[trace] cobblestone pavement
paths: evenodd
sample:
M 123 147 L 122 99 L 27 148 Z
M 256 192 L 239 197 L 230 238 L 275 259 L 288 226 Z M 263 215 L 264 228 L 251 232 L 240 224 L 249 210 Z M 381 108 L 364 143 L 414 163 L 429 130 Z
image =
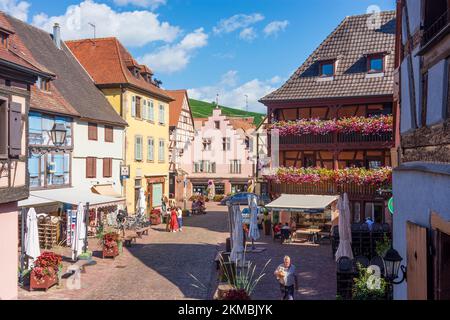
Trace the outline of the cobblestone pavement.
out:
M 37 299 L 114 300 L 123 299 L 127 300 L 180 299 L 211 299 L 217 284 L 217 275 L 213 262 L 218 250 L 223 250 L 225 241 L 229 235 L 226 208 L 210 203 L 207 215 L 185 218 L 183 232 L 177 233 L 167 233 L 164 226 L 153 227 L 150 233 L 131 247 L 124 249 L 122 254 L 114 260 L 110 259 L 101 260 L 96 238 L 90 241 L 90 247 L 94 252 L 95 266 L 87 267 L 81 278 L 81 290 L 69 290 L 65 279 L 60 286 L 51 288 L 48 292 L 19 290 L 19 299 Z M 286 254 L 291 256 L 298 269 L 301 288 L 297 295 L 297 299 L 335 299 L 335 269 L 329 245 L 320 246 L 282 245 L 273 242 L 271 237 L 263 237 L 256 247 L 266 247 L 266 252 L 255 254 L 248 254 L 247 259 L 256 262 L 258 272 L 268 260 L 272 259 L 267 269 L 267 275 L 256 289 L 254 299 L 279 299 L 279 287 L 272 273 Z M 202 289 L 196 288 L 192 284 L 198 284 Z M 69 255 L 67 249 L 61 253 Z M 196 277 L 202 285 L 191 277 Z

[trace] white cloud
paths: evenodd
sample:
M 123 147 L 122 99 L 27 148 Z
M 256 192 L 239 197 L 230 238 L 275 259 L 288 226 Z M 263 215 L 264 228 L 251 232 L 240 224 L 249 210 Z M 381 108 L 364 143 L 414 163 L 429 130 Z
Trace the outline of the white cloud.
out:
M 255 13 L 250 15 L 242 14 L 238 14 L 226 19 L 222 19 L 213 29 L 215 34 L 230 33 L 240 29 L 248 28 L 250 26 L 265 19 L 265 17 L 259 13 Z
M 239 38 L 246 41 L 250 42 L 254 40 L 257 36 L 255 29 L 253 27 L 249 27 L 242 30 L 239 35 Z
M 234 86 L 237 84 L 238 78 L 237 73 L 238 75 L 238 71 L 234 70 L 231 70 L 229 71 L 223 75 L 222 75 L 220 84 L 224 86 Z
M 237 83 L 237 71 L 232 70 L 223 75 L 221 81 L 215 85 L 189 89 L 189 96 L 194 99 L 208 101 L 215 101 L 216 97 L 216 94 L 219 94 L 219 104 L 235 108 L 245 109 L 246 103 L 246 99 L 245 95 L 248 95 L 249 105 L 249 110 L 258 112 L 267 113 L 267 108 L 257 101 L 277 88 L 273 84 L 273 79 L 282 79 L 278 76 L 268 80 L 264 80 L 254 79 L 239 85 Z M 234 82 L 223 81 L 232 75 L 236 81 Z
M 289 23 L 288 19 L 283 21 L 274 21 L 268 24 L 263 30 L 266 36 L 276 36 L 281 32 L 285 30 Z
M 140 47 L 155 41 L 173 42 L 180 33 L 179 27 L 173 26 L 166 22 L 161 22 L 155 13 L 148 11 L 131 11 L 117 12 L 107 5 L 98 3 L 91 0 L 86 0 L 76 5 L 72 5 L 68 7 L 64 15 L 49 17 L 43 13 L 33 17 L 33 24 L 38 27 L 50 32 L 55 22 L 58 22 L 61 26 L 63 40 L 89 38 L 93 37 L 93 30 L 89 23 L 94 23 L 96 26 L 96 37 L 102 37 L 115 36 L 126 46 Z
M 162 5 L 165 5 L 167 1 L 165 0 L 114 0 L 114 3 L 119 6 L 123 6 L 132 5 L 139 7 L 147 8 L 151 8 L 153 10 L 157 8 Z
M 193 32 L 186 35 L 178 44 L 162 46 L 153 53 L 146 54 L 138 59 L 140 62 L 150 66 L 154 71 L 170 74 L 182 70 L 186 67 L 196 50 L 207 45 L 208 41 L 208 35 L 205 33 L 203 28 L 199 28 Z
M 28 16 L 28 12 L 31 5 L 30 3 L 26 1 L 10 0 L 0 0 L 0 10 L 5 12 L 10 15 L 24 21 L 27 21 Z

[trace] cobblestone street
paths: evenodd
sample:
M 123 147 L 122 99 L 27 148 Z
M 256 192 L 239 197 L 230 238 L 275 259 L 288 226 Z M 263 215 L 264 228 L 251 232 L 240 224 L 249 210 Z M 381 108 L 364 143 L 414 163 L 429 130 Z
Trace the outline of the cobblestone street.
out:
M 225 240 L 229 235 L 226 208 L 210 204 L 207 215 L 191 217 L 184 219 L 185 226 L 182 233 L 166 233 L 164 226 L 155 226 L 148 236 L 138 240 L 132 247 L 124 249 L 122 254 L 114 260 L 100 258 L 100 253 L 97 249 L 97 240 L 93 239 L 90 243 L 97 265 L 85 268 L 87 272 L 82 274 L 81 290 L 69 290 L 64 279 L 60 288 L 54 287 L 47 292 L 20 290 L 19 299 L 73 299 L 86 300 L 123 299 L 127 300 L 180 299 L 211 299 L 217 286 L 217 274 L 213 261 L 218 251 L 225 247 Z M 263 237 L 257 246 L 267 248 L 264 252 L 256 254 L 248 254 L 247 259 L 256 262 L 258 271 L 269 259 L 273 259 L 266 270 L 266 276 L 256 289 L 253 299 L 279 299 L 279 290 L 278 285 L 272 274 L 278 264 L 282 262 L 284 255 L 290 255 L 299 272 L 300 289 L 296 299 L 335 299 L 335 265 L 331 256 L 330 246 L 282 245 L 273 242 L 271 237 Z M 193 286 L 196 282 L 191 275 L 195 276 L 206 288 L 198 289 Z

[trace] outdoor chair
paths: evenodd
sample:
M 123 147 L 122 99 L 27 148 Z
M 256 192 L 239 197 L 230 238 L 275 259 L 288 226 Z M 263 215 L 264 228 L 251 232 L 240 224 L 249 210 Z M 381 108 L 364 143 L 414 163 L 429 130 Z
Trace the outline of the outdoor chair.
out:
M 374 223 L 372 226 L 372 232 L 381 232 L 379 233 L 383 232 L 383 225 L 379 223 Z
M 361 225 L 361 230 L 360 234 L 361 240 L 360 246 L 361 250 L 360 251 L 360 255 L 368 257 L 371 257 L 372 253 L 372 240 L 371 233 L 369 229 L 367 223 L 366 225 L 365 223 Z
M 282 239 L 281 243 L 283 243 L 287 241 L 290 241 L 291 239 L 291 233 L 289 229 L 282 229 L 281 232 L 281 241 Z
M 358 271 L 358 265 L 359 263 L 362 267 L 367 268 L 369 266 L 370 262 L 368 258 L 364 256 L 356 256 L 353 261 L 353 265 L 356 271 L 357 269 Z
M 392 232 L 391 231 L 391 228 L 389 224 L 387 223 L 386 223 L 382 224 L 382 226 L 383 232 L 388 233 Z
M 353 267 L 352 260 L 348 257 L 342 257 L 338 259 L 337 264 L 338 268 L 337 269 L 339 273 L 348 273 L 353 271 Z
M 273 240 L 274 242 L 278 239 L 282 240 L 282 236 L 281 232 L 277 234 L 275 231 L 275 226 L 273 226 L 272 231 L 273 236 Z
M 337 294 L 344 299 L 347 300 L 352 298 L 352 293 L 354 273 L 352 262 L 349 257 L 340 257 L 337 263 Z

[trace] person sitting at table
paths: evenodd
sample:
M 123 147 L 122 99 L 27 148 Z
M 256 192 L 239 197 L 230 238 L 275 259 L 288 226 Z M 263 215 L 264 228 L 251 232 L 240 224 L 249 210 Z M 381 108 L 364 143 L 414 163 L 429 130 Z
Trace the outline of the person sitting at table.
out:
M 282 226 L 280 222 L 279 224 L 277 224 L 275 225 L 273 230 L 274 232 L 274 238 L 280 238 L 281 236 L 281 226 Z
M 281 229 L 282 238 L 283 242 L 290 239 L 291 237 L 291 230 L 289 226 L 289 223 L 285 223 L 285 224 Z

